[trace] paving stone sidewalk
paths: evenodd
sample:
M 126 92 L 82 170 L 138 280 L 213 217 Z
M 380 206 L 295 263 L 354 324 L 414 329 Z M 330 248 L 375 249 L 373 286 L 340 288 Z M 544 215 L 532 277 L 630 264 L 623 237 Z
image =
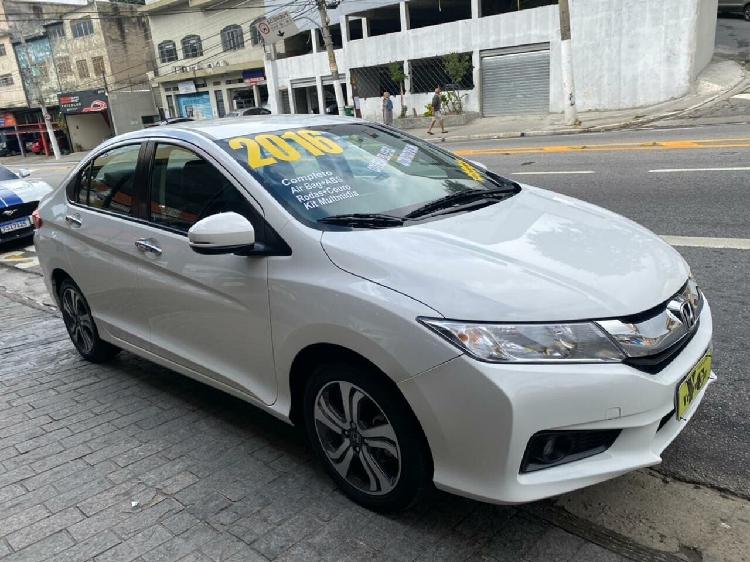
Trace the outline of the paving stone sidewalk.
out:
M 143 561 L 189 560 L 193 561 L 318 560 L 560 560 L 593 561 L 622 560 L 619 556 L 553 526 L 525 510 L 491 506 L 439 493 L 410 512 L 386 518 L 359 508 L 340 495 L 313 460 L 299 432 L 236 399 L 125 353 L 107 366 L 90 365 L 80 359 L 69 342 L 59 316 L 0 295 L 0 553 L 2 562 L 54 560 Z

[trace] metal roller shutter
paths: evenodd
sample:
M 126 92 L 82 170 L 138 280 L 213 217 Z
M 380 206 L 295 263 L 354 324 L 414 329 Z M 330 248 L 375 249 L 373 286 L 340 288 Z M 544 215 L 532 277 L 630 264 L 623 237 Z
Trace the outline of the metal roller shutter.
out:
M 481 63 L 482 95 L 482 111 L 485 116 L 521 113 L 545 113 L 549 111 L 550 81 L 550 57 L 548 49 L 535 51 L 482 56 Z

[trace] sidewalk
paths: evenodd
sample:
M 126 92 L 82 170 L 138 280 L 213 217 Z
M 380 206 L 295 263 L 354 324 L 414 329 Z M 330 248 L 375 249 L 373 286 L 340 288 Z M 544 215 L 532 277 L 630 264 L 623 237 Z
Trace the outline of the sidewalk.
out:
M 450 129 L 446 135 L 437 133 L 433 136 L 427 136 L 425 131 L 418 133 L 420 137 L 436 142 L 452 142 L 474 140 L 484 140 L 560 134 L 570 134 L 620 129 L 628 127 L 639 126 L 668 118 L 673 118 L 718 101 L 722 98 L 745 87 L 750 79 L 741 65 L 734 61 L 714 59 L 699 76 L 690 93 L 681 98 L 652 106 L 613 111 L 595 111 L 579 113 L 580 126 L 570 126 L 562 124 L 562 114 L 514 115 L 480 118 L 466 125 Z
M 60 160 L 55 160 L 53 156 L 48 157 L 43 155 L 39 155 L 27 153 L 25 157 L 20 155 L 4 157 L 0 158 L 0 164 L 13 167 L 33 167 L 41 164 L 45 165 L 50 164 L 67 164 L 79 162 L 88 152 L 76 152 L 61 156 Z

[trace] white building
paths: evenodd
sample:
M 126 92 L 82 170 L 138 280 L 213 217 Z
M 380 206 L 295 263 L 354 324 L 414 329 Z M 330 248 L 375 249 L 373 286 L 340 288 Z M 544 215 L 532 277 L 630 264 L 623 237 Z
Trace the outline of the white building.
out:
M 398 92 L 398 87 L 391 79 L 388 64 L 398 63 L 407 75 L 405 103 L 409 115 L 422 114 L 436 84 L 448 81 L 443 56 L 452 53 L 464 54 L 473 64 L 460 84 L 465 110 L 491 115 L 519 112 L 561 112 L 563 106 L 560 65 L 560 41 L 558 8 L 556 0 L 347 0 L 329 12 L 341 79 L 346 82 L 347 104 L 357 95 L 362 101 L 362 113 L 365 118 L 380 119 L 382 91 Z M 606 110 L 651 105 L 686 94 L 699 72 L 709 63 L 713 52 L 718 0 L 571 0 L 574 68 L 578 110 Z M 269 102 L 283 112 L 322 112 L 333 103 L 332 79 L 318 30 L 307 30 L 276 45 L 276 61 L 268 63 L 269 87 L 280 89 L 279 101 L 272 96 Z M 277 0 L 266 0 L 268 12 L 277 11 Z M 308 19 L 297 18 L 300 27 L 313 27 Z M 305 16 L 316 20 L 315 10 Z M 394 106 L 398 115 L 398 95 Z
M 241 0 L 149 0 L 139 10 L 148 16 L 157 66 L 153 83 L 158 85 L 164 110 L 172 117 L 179 116 L 198 118 L 220 117 L 234 109 L 264 105 L 268 97 L 264 73 L 264 52 L 252 22 L 266 12 L 260 2 L 251 3 Z

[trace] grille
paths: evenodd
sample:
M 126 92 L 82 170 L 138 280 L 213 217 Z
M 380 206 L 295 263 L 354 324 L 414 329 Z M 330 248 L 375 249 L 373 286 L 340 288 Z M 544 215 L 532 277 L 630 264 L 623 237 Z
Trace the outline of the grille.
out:
M 29 216 L 38 206 L 38 202 L 37 201 L 25 203 L 13 205 L 0 209 L 0 222 L 4 222 L 25 216 Z M 6 211 L 14 211 L 14 213 L 9 216 L 3 213 Z

